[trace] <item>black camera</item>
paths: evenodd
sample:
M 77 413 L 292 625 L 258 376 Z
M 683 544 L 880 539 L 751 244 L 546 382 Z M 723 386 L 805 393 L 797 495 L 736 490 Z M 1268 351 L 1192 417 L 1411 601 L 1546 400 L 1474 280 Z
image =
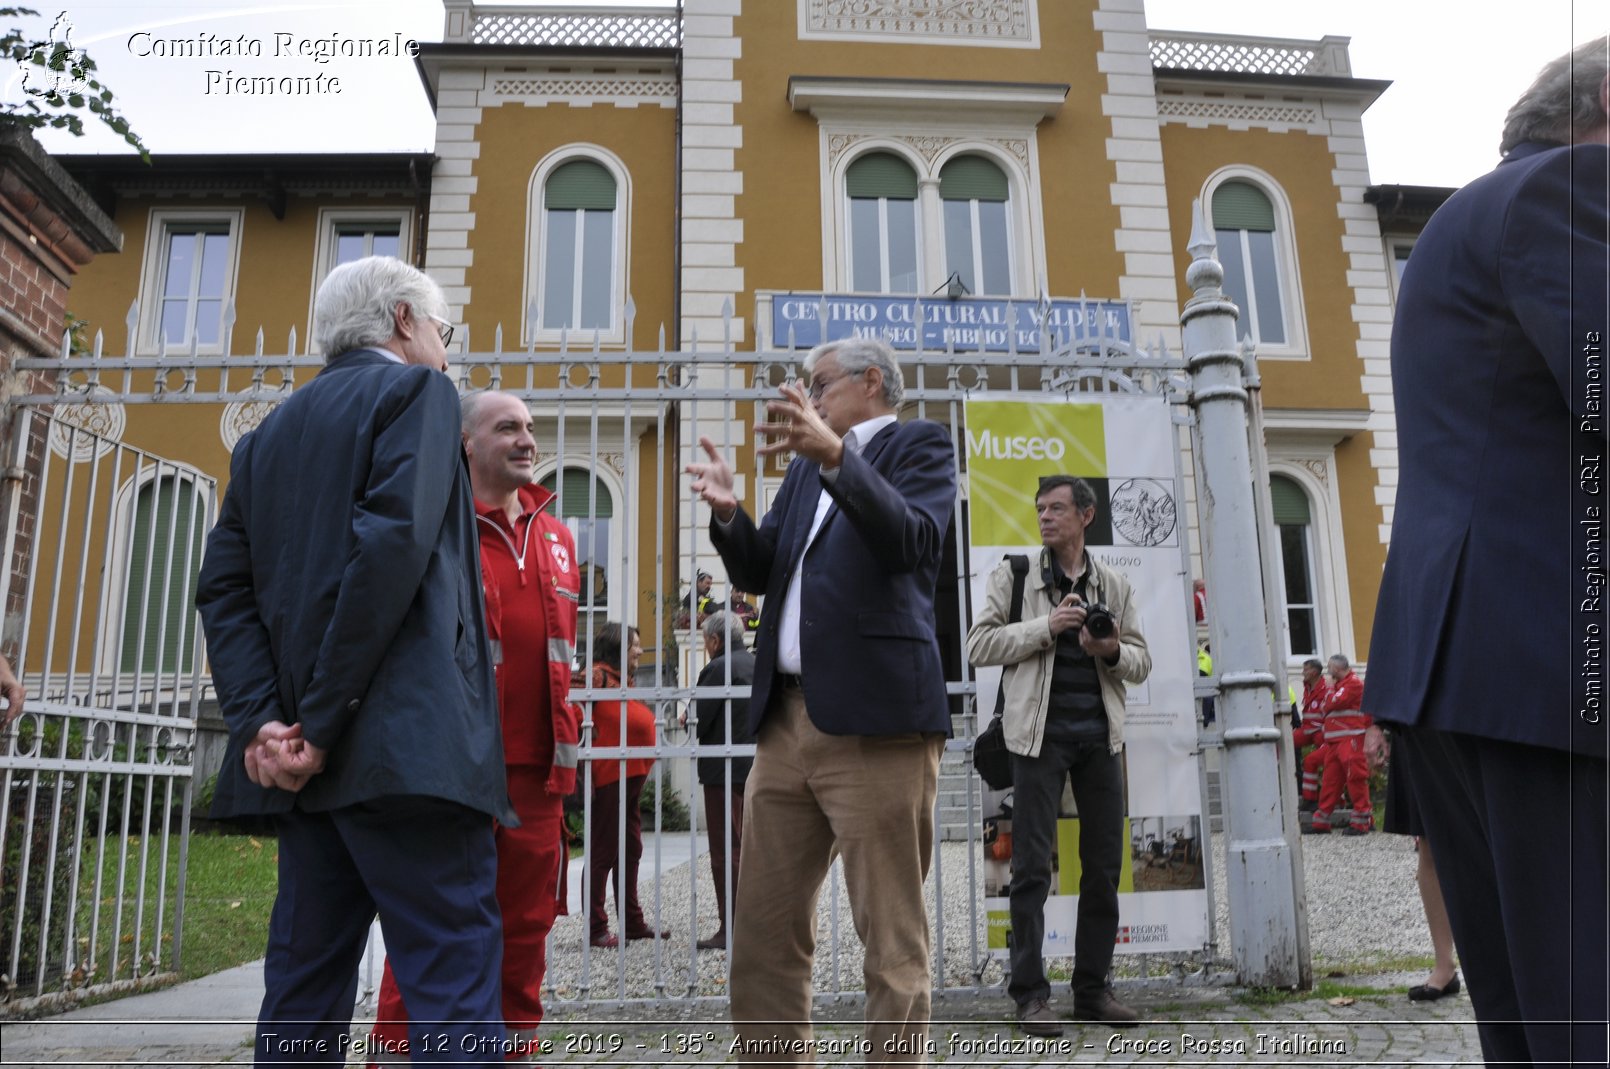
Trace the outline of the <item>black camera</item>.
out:
M 1109 608 L 1102 604 L 1097 603 L 1087 606 L 1083 628 L 1094 638 L 1103 639 L 1115 634 L 1116 624 L 1112 613 Z

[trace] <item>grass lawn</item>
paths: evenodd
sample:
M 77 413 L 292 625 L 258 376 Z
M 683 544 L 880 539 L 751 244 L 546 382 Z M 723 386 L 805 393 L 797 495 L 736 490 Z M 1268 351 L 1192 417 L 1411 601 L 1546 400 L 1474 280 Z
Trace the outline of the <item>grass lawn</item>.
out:
M 269 918 L 277 886 L 277 841 L 271 837 L 209 834 L 191 836 L 185 902 L 182 977 L 189 980 L 261 958 L 266 945 Z

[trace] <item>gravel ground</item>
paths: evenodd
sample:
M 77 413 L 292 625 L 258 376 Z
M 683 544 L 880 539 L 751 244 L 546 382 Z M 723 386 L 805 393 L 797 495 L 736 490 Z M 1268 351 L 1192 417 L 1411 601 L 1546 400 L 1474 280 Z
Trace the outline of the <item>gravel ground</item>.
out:
M 1331 973 L 1416 973 L 1430 962 L 1431 948 L 1414 881 L 1416 860 L 1409 837 L 1373 833 L 1367 837 L 1306 837 L 1302 839 L 1312 957 L 1316 979 Z M 708 860 L 703 855 L 654 882 L 651 853 L 646 856 L 639 894 L 652 925 L 672 931 L 672 940 L 631 942 L 623 952 L 585 947 L 585 917 L 561 917 L 548 944 L 548 977 L 555 1003 L 695 997 L 725 997 L 726 952 L 692 950 L 693 939 L 714 933 L 716 922 Z M 969 872 L 967 843 L 942 843 L 939 866 L 944 890 L 943 927 L 943 987 L 996 986 L 1004 976 L 1000 960 L 974 957 L 969 886 L 982 890 L 982 872 Z M 861 991 L 862 950 L 840 882 L 834 895 L 825 889 L 820 903 L 815 983 L 818 993 Z M 1213 884 L 1218 948 L 1209 961 L 1211 972 L 1230 968 L 1228 900 L 1224 892 L 1223 835 L 1213 836 Z M 1176 956 L 1152 955 L 1145 962 L 1151 977 L 1161 977 L 1180 967 L 1194 973 L 1204 965 L 1204 954 Z M 1119 978 L 1140 976 L 1141 959 L 1122 955 L 1116 960 Z M 934 890 L 940 882 L 931 876 L 927 896 L 930 917 L 939 917 Z M 698 904 L 696 932 L 690 922 L 694 899 Z M 984 945 L 980 918 L 976 945 Z

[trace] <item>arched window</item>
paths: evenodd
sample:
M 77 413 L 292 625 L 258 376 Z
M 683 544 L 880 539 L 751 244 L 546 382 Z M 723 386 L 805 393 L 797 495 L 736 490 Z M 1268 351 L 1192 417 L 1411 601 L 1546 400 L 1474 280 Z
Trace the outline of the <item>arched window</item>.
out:
M 560 495 L 557 513 L 572 533 L 576 543 L 577 557 L 576 566 L 580 569 L 581 591 L 578 612 L 578 650 L 586 650 L 586 636 L 593 633 L 609 619 L 613 504 L 613 498 L 605 483 L 584 469 L 568 467 L 562 471 L 562 484 L 553 472 L 540 480 L 541 486 Z
M 120 670 L 127 675 L 182 674 L 192 671 L 196 632 L 195 593 L 208 521 L 204 500 L 191 477 L 180 473 L 160 475 L 140 486 L 134 497 L 128 530 L 124 614 L 118 642 Z
M 1277 245 L 1276 213 L 1268 194 L 1249 181 L 1231 180 L 1218 185 L 1212 195 L 1212 217 L 1217 236 L 1218 253 L 1225 272 L 1224 291 L 1242 310 L 1242 330 L 1257 343 L 1280 347 L 1291 344 L 1286 305 L 1286 282 Z
M 918 188 L 916 172 L 905 160 L 889 152 L 872 152 L 852 162 L 846 172 L 846 182 L 850 283 L 854 291 L 884 293 L 918 293 L 918 269 L 919 261 L 917 205 Z
M 539 315 L 541 329 L 612 329 L 615 315 L 618 183 L 607 167 L 592 159 L 574 159 L 551 170 L 543 187 L 543 244 Z
M 971 293 L 1003 296 L 1012 294 L 1012 255 L 1009 239 L 1009 188 L 1006 174 L 993 162 L 978 155 L 961 155 L 950 160 L 941 168 L 939 189 L 944 216 L 946 278 L 955 273 Z
M 1274 522 L 1278 530 L 1288 658 L 1318 657 L 1322 646 L 1317 599 L 1311 510 L 1308 497 L 1298 483 L 1287 477 L 1276 474 L 1269 479 Z

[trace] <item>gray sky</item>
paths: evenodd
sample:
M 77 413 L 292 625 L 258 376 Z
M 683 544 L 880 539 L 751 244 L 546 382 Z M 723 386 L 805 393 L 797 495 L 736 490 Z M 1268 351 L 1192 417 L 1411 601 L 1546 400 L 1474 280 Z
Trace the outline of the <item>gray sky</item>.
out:
M 131 4 L 124 0 L 67 0 L 63 7 L 44 6 L 38 19 L 16 20 L 43 34 L 60 9 L 74 24 L 74 44 L 88 49 L 123 112 L 154 152 L 388 151 L 429 150 L 433 142 L 432 117 L 411 58 L 338 58 L 322 63 L 299 53 L 304 41 L 357 38 L 439 40 L 444 25 L 439 0 L 351 0 L 334 3 L 269 2 L 250 4 L 195 0 Z M 1458 186 L 1492 167 L 1504 113 L 1545 62 L 1604 32 L 1610 23 L 1601 3 L 1588 0 L 1531 0 L 1524 9 L 1488 8 L 1451 0 L 1219 0 L 1146 0 L 1152 28 L 1316 39 L 1326 34 L 1350 36 L 1354 75 L 1395 82 L 1365 116 L 1365 133 L 1373 182 Z M 242 96 L 209 70 L 250 76 L 338 78 L 341 92 L 297 97 Z M 156 41 L 233 39 L 243 35 L 260 46 L 262 55 L 163 56 Z M 84 140 L 48 133 L 44 143 L 55 152 L 122 151 L 121 141 L 100 131 Z M 6 100 L 20 97 L 19 79 L 12 77 L 3 89 Z

